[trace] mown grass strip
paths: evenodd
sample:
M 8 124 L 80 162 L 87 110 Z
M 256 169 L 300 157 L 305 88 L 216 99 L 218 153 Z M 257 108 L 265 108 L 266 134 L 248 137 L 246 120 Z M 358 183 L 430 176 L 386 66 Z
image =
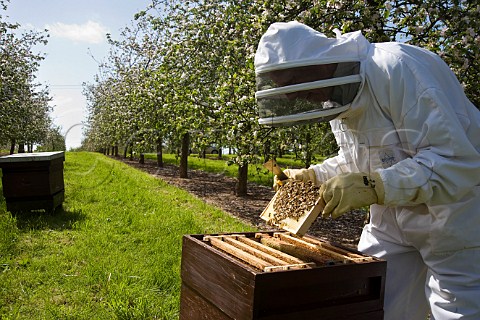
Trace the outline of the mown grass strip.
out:
M 181 243 L 183 234 L 254 231 L 253 227 L 248 226 L 185 192 L 124 164 L 99 154 L 87 153 L 67 153 L 65 164 L 65 189 L 66 197 L 62 211 L 52 214 L 39 213 L 13 215 L 6 211 L 4 200 L 0 195 L 0 319 L 177 319 L 179 310 Z

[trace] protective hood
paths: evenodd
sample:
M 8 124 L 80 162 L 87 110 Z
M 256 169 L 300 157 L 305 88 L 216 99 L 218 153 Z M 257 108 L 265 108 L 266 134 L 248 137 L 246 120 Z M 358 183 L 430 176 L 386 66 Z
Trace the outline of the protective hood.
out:
M 348 109 L 358 92 L 363 80 L 360 63 L 367 53 L 369 43 L 359 32 L 355 32 L 337 36 L 337 38 L 328 38 L 323 34 L 299 22 L 273 23 L 260 40 L 255 58 L 255 64 L 257 88 L 256 97 L 259 108 L 260 124 L 275 126 L 290 125 L 315 121 L 329 121 Z

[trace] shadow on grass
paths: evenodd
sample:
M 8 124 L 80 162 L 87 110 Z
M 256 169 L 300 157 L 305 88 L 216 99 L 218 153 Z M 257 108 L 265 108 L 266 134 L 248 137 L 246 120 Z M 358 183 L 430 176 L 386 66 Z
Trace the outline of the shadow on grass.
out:
M 86 215 L 82 213 L 82 210 L 78 210 L 68 211 L 61 206 L 52 212 L 44 211 L 16 212 L 11 214 L 16 218 L 18 230 L 69 230 L 74 229 L 77 222 L 85 220 Z

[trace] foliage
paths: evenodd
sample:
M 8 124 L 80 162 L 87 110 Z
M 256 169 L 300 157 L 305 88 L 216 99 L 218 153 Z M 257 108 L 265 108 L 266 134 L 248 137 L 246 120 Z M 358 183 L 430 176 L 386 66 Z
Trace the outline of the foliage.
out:
M 52 123 L 49 113 L 51 109 L 48 104 L 51 99 L 47 88 L 43 88 L 35 82 L 37 72 L 43 56 L 33 50 L 38 45 L 46 45 L 48 36 L 43 32 L 33 31 L 27 31 L 21 34 L 19 30 L 20 24 L 7 22 L 7 17 L 1 14 L 7 8 L 6 3 L 2 0 L 0 14 L 0 133 L 0 142 L 5 143 L 39 143 L 43 142 Z
M 38 146 L 36 150 L 40 152 L 55 151 L 65 151 L 66 149 L 65 139 L 64 135 L 61 134 L 60 129 L 60 128 L 56 126 L 53 126 L 47 130 L 47 133 L 45 138 L 42 144 Z
M 67 152 L 65 163 L 65 201 L 61 210 L 55 214 L 17 214 L 15 218 L 5 210 L 5 205 L 0 196 L 0 239 L 9 245 L 0 245 L 0 319 L 177 319 L 179 310 L 181 246 L 183 234 L 255 231 L 251 228 L 225 213 L 208 205 L 184 191 L 173 187 L 147 174 L 99 154 L 80 152 Z

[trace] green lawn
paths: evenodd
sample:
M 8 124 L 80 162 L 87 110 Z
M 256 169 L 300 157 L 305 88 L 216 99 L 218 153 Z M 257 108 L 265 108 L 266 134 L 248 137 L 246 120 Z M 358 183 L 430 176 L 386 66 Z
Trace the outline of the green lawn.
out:
M 67 153 L 65 164 L 65 189 L 66 197 L 62 211 L 52 215 L 43 213 L 13 215 L 6 211 L 3 196 L 0 195 L 0 319 L 177 319 L 179 309 L 181 246 L 182 234 L 254 231 L 250 227 L 183 191 L 117 161 L 96 153 Z

